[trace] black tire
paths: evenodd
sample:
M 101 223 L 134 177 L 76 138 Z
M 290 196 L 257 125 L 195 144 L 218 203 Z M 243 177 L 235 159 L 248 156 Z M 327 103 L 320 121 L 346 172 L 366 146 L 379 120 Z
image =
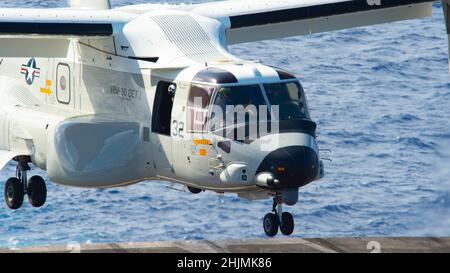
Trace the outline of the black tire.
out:
M 189 191 L 193 194 L 198 194 L 202 192 L 204 190 L 196 188 L 188 186 L 189 187 L 187 187 Z
M 278 232 L 279 228 L 279 217 L 272 213 L 268 213 L 264 218 L 263 223 L 264 230 L 267 236 L 272 237 L 276 236 Z
M 24 187 L 20 180 L 16 178 L 9 178 L 5 184 L 4 193 L 5 202 L 9 208 L 14 210 L 18 209 L 22 206 L 24 197 Z
M 37 208 L 41 207 L 45 204 L 47 196 L 47 191 L 45 182 L 43 178 L 39 176 L 34 176 L 29 179 L 27 192 L 29 201 L 32 206 Z
M 295 224 L 294 221 L 293 215 L 287 212 L 284 212 L 282 215 L 282 221 L 280 225 L 280 229 L 283 235 L 289 236 L 290 235 L 293 233 Z

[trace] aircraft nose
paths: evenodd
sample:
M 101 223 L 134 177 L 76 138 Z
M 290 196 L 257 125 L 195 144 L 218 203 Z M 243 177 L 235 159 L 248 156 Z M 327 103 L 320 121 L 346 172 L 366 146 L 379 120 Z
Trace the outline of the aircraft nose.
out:
M 290 146 L 281 148 L 272 152 L 264 158 L 258 169 L 257 174 L 266 173 L 271 173 L 278 182 L 275 184 L 269 185 L 269 187 L 282 188 L 295 188 L 304 186 L 315 180 L 318 175 L 319 164 L 317 153 L 312 148 L 304 146 Z

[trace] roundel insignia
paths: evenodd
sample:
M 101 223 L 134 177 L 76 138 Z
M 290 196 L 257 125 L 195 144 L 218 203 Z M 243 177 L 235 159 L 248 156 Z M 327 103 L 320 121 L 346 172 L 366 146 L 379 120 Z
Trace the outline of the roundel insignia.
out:
M 25 81 L 26 81 L 28 85 L 32 85 L 36 77 L 40 77 L 40 68 L 37 67 L 36 60 L 33 58 L 32 58 L 26 63 L 28 64 L 23 64 L 21 68 L 21 74 L 24 74 L 25 76 Z

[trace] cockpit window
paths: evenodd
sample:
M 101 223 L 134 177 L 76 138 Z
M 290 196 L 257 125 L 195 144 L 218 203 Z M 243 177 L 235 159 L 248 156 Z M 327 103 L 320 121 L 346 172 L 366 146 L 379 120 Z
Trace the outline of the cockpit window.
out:
M 267 105 L 261 89 L 259 85 L 250 85 L 246 86 L 221 87 L 218 91 L 214 101 L 214 106 L 211 113 L 211 128 L 213 131 L 224 127 L 227 125 L 232 125 L 238 123 L 250 122 L 249 120 L 256 122 L 263 117 L 258 115 L 260 106 L 263 105 Z
M 301 86 L 298 82 L 278 83 L 261 85 L 211 86 L 196 84 L 192 84 L 188 98 L 188 110 L 187 127 L 190 132 L 195 132 L 216 131 L 229 126 L 241 126 L 245 124 L 254 124 L 258 122 L 266 122 L 270 120 L 296 120 L 309 119 L 309 115 L 303 90 Z M 275 106 L 278 106 L 278 113 L 269 110 Z M 278 114 L 278 117 L 272 117 L 273 114 Z
M 190 91 L 188 99 L 188 130 L 192 132 L 201 132 L 205 131 L 205 127 L 207 120 L 207 116 L 210 103 L 211 97 L 216 88 L 212 87 L 197 85 L 192 85 Z
M 290 83 L 284 83 L 268 84 L 264 85 L 265 91 L 267 95 L 269 102 L 271 106 L 278 105 L 279 107 L 279 119 L 283 120 L 302 119 L 309 118 L 309 114 L 306 105 L 305 97 L 303 91 L 302 87 L 296 82 Z
M 260 105 L 266 105 L 265 101 L 260 88 L 258 85 L 251 85 L 249 86 L 222 87 L 218 92 L 214 104 L 220 107 L 225 111 L 227 106 L 235 106 L 242 105 L 244 108 L 250 105 L 254 105 L 258 107 Z

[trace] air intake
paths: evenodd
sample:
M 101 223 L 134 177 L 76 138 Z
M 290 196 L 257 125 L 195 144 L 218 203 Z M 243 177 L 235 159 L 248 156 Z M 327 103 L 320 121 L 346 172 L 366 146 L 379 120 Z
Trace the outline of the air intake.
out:
M 218 55 L 220 54 L 212 43 L 208 35 L 196 20 L 190 16 L 186 15 L 172 15 L 170 16 L 157 16 L 151 17 L 154 21 L 162 30 L 170 42 L 177 46 L 179 50 L 187 56 L 206 55 Z

